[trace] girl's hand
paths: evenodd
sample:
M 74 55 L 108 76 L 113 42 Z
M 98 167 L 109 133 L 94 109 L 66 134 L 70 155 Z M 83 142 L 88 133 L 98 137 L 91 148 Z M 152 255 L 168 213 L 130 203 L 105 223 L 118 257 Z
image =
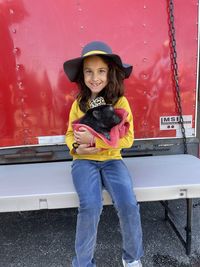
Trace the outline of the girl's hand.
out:
M 74 138 L 75 142 L 77 142 L 79 144 L 89 144 L 94 143 L 94 137 L 86 128 L 82 127 L 81 128 L 80 126 L 79 131 L 76 131 L 75 129 L 74 134 Z
M 91 147 L 87 144 L 80 144 L 76 150 L 76 153 L 81 155 L 82 154 L 95 154 L 99 152 L 100 151 L 102 150 L 100 148 L 92 147 Z

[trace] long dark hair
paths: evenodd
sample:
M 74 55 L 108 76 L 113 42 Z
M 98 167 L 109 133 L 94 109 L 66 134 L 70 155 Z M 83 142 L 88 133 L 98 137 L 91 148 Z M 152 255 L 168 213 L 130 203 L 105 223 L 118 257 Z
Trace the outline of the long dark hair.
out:
M 108 74 L 108 83 L 106 87 L 98 94 L 98 96 L 102 96 L 107 104 L 111 104 L 113 105 L 117 102 L 120 97 L 124 95 L 124 86 L 123 81 L 125 77 L 125 74 L 123 70 L 110 58 L 100 55 L 102 56 L 100 56 L 103 60 L 108 66 L 109 69 Z M 91 96 L 91 92 L 89 88 L 85 85 L 84 81 L 83 68 L 83 62 L 79 73 L 79 74 L 77 83 L 80 91 L 78 95 L 79 105 L 80 109 L 85 113 L 87 111 L 88 107 L 88 100 L 89 100 Z

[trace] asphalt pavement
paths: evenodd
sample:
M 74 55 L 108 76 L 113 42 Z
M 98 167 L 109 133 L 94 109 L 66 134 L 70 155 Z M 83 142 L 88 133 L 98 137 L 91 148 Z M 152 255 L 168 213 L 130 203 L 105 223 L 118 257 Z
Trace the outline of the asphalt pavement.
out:
M 11 213 L 0 213 L 0 267 L 70 267 L 72 258 L 74 253 L 74 244 L 77 208 L 74 209 L 46 210 Z M 169 223 L 164 220 L 164 212 L 163 208 L 159 202 L 140 203 L 144 245 L 144 256 L 142 260 L 144 267 L 200 267 L 200 200 L 196 199 L 193 203 L 193 215 L 192 248 L 191 255 L 187 256 L 181 242 L 174 233 Z M 97 267 L 122 267 L 121 258 L 121 237 L 118 218 L 113 206 L 104 206 L 99 226 L 97 244 L 95 256 Z M 185 200 L 170 201 L 170 207 L 175 211 L 184 227 L 185 225 Z

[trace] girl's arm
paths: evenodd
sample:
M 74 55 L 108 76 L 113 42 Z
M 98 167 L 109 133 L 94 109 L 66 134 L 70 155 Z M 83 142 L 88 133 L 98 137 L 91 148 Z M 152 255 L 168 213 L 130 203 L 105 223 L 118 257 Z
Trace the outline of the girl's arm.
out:
M 67 145 L 71 153 L 73 150 L 73 146 L 71 145 L 75 142 L 74 138 L 74 134 L 72 126 L 72 123 L 73 121 L 78 119 L 78 116 L 76 110 L 77 112 L 77 100 L 75 100 L 72 105 L 71 108 L 69 115 L 68 126 L 68 127 L 65 138 L 66 145 Z
M 67 132 L 65 137 L 65 141 L 72 155 L 76 153 L 81 154 L 94 154 L 100 151 L 100 149 L 95 147 L 90 147 L 90 140 L 93 140 L 93 134 L 92 136 L 89 132 L 86 137 L 86 139 L 85 137 L 86 142 L 79 142 L 79 140 L 77 138 L 76 133 L 74 133 L 72 126 L 72 122 L 78 119 L 82 116 L 83 116 L 83 112 L 79 109 L 77 100 L 75 100 L 72 105 L 69 116 L 69 119 Z M 73 144 L 75 142 L 80 143 L 80 145 L 76 151 L 76 152 L 74 151 Z

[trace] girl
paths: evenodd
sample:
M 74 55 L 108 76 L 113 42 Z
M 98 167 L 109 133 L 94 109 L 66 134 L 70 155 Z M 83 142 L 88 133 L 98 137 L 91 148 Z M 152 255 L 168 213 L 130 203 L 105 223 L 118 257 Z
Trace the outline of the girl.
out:
M 72 176 L 74 185 L 79 197 L 80 205 L 77 220 L 75 247 L 76 254 L 72 262 L 72 267 L 95 267 L 94 252 L 96 241 L 98 223 L 102 209 L 102 188 L 105 188 L 109 193 L 116 209 L 118 213 L 123 241 L 123 250 L 122 261 L 124 267 L 142 267 L 140 259 L 143 253 L 142 244 L 142 235 L 139 208 L 133 190 L 132 179 L 122 159 L 120 152 L 121 149 L 131 147 L 133 142 L 133 120 L 131 110 L 128 101 L 124 95 L 123 80 L 129 77 L 132 70 L 132 66 L 122 63 L 121 58 L 117 55 L 112 53 L 111 49 L 107 44 L 100 42 L 91 42 L 83 48 L 81 57 L 66 61 L 64 64 L 64 71 L 72 82 L 76 82 L 80 90 L 79 95 L 72 105 L 69 117 L 69 124 L 66 136 L 66 143 L 73 157 L 72 170 Z M 128 130 L 125 135 L 118 140 L 117 147 L 112 147 L 102 139 L 93 134 L 85 127 L 81 127 L 78 131 L 73 129 L 73 122 L 82 117 L 90 107 L 90 101 L 94 104 L 99 97 L 104 99 L 106 104 L 110 104 L 117 108 L 123 109 L 128 112 L 127 121 L 130 125 Z

